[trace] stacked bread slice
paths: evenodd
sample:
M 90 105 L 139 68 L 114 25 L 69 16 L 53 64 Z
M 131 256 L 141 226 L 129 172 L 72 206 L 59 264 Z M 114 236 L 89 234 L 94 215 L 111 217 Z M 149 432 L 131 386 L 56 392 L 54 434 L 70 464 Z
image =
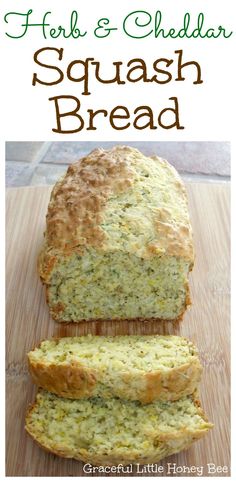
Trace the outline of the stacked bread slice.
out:
M 42 342 L 40 346 L 28 354 L 29 367 L 33 380 L 40 388 L 36 402 L 29 410 L 26 419 L 26 430 L 42 447 L 58 455 L 91 463 L 105 465 L 137 463 L 154 463 L 166 456 L 186 448 L 194 441 L 204 436 L 212 426 L 208 421 L 198 402 L 198 388 L 202 369 L 196 348 L 189 340 L 176 336 L 142 336 L 134 335 L 109 337 L 88 335 L 80 337 L 55 339 Z

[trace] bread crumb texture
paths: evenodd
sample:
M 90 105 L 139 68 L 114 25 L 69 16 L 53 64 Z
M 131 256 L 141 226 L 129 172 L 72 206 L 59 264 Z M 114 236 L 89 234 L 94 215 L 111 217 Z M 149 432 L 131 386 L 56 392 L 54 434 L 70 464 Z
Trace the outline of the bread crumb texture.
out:
M 48 209 L 45 243 L 40 255 L 38 265 L 41 278 L 47 286 L 47 298 L 53 318 L 59 321 L 78 321 L 96 319 L 176 319 L 181 317 L 189 303 L 188 272 L 192 269 L 194 259 L 191 226 L 189 220 L 186 192 L 183 183 L 174 168 L 166 161 L 157 157 L 146 157 L 135 148 L 117 146 L 108 151 L 97 149 L 68 168 L 67 173 L 54 187 Z
M 89 336 L 72 337 L 43 341 L 40 346 L 28 354 L 29 368 L 34 381 L 38 386 L 64 397 L 75 398 L 101 397 L 106 398 L 118 397 L 130 400 L 138 400 L 144 403 L 149 403 L 155 400 L 175 400 L 183 396 L 194 393 L 197 388 L 201 377 L 202 369 L 196 348 L 191 341 L 179 336 L 140 336 L 136 335 L 107 337 L 87 335 Z
M 191 397 L 187 397 L 175 402 L 157 402 L 141 406 L 140 402 L 124 401 L 117 399 L 108 399 L 94 398 L 86 400 L 76 400 L 64 399 L 45 391 L 40 391 L 35 404 L 29 411 L 26 420 L 26 430 L 41 446 L 47 450 L 63 457 L 73 458 L 94 464 L 109 465 L 120 463 L 126 464 L 133 463 L 148 463 L 157 462 L 164 457 L 180 451 L 188 447 L 196 440 L 205 435 L 212 426 L 207 420 L 197 401 L 193 401 Z

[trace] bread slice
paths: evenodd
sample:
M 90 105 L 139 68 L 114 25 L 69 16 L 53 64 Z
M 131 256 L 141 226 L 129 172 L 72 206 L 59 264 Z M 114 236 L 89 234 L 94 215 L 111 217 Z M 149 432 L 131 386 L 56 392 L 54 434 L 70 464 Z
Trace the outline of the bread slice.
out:
M 162 400 L 175 400 L 185 395 L 192 394 L 196 389 L 200 380 L 202 370 L 197 351 L 193 343 L 185 338 L 177 336 L 140 336 L 136 335 L 108 337 L 87 335 L 79 337 L 65 338 L 43 341 L 40 346 L 28 354 L 29 369 L 35 383 L 41 387 L 60 396 L 77 399 L 98 396 L 105 398 L 119 397 L 124 399 L 135 400 L 147 403 L 157 399 Z
M 105 465 L 137 463 L 143 464 L 156 462 L 165 457 L 187 448 L 196 440 L 204 436 L 212 426 L 199 406 L 199 402 L 195 401 L 190 397 L 186 397 L 174 402 L 156 402 L 142 406 L 139 402 L 125 401 L 118 399 L 107 399 L 95 398 L 79 400 L 60 398 L 55 395 L 42 390 L 37 396 L 36 403 L 30 409 L 26 418 L 26 430 L 43 448 L 57 455 L 68 458 L 73 458 L 94 464 Z
M 47 299 L 52 317 L 57 321 L 78 322 L 86 320 L 180 320 L 190 302 L 188 274 L 192 268 L 194 257 L 193 251 L 192 232 L 189 218 L 186 191 L 181 179 L 173 167 L 164 159 L 147 157 L 136 149 L 124 146 L 117 146 L 110 150 L 97 149 L 69 167 L 65 176 L 57 182 L 52 192 L 48 208 L 44 247 L 40 253 L 38 266 L 41 279 L 46 285 Z

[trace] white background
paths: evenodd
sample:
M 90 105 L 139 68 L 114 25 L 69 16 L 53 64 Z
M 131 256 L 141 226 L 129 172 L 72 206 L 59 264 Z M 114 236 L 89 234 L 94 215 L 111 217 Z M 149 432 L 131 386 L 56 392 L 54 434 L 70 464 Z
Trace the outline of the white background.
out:
M 102 140 L 141 140 L 145 141 L 158 140 L 176 141 L 211 140 L 235 141 L 235 34 L 229 39 L 192 39 L 186 40 L 170 39 L 164 40 L 151 37 L 141 40 L 135 40 L 125 37 L 121 29 L 123 19 L 130 11 L 143 9 L 153 14 L 159 9 L 163 12 L 163 26 L 181 28 L 184 13 L 189 11 L 194 21 L 199 12 L 204 12 L 207 27 L 225 26 L 231 32 L 235 27 L 235 0 L 218 1 L 214 0 L 130 0 L 123 1 L 69 0 L 64 1 L 56 0 L 1 0 L 0 12 L 1 98 L 0 108 L 1 112 L 1 211 L 3 215 L 4 195 L 4 149 L 5 141 Z M 81 86 L 65 80 L 62 84 L 50 87 L 32 86 L 32 77 L 35 67 L 33 60 L 33 53 L 44 46 L 64 47 L 65 60 L 59 64 L 64 69 L 71 60 L 93 57 L 101 62 L 108 74 L 112 62 L 118 60 L 125 62 L 132 58 L 139 57 L 144 59 L 149 66 L 159 57 L 173 57 L 174 50 L 183 49 L 185 60 L 196 60 L 201 64 L 204 83 L 195 87 L 186 71 L 187 80 L 183 82 L 172 82 L 163 86 L 138 83 L 125 86 L 106 86 L 91 82 L 92 96 L 81 96 Z M 154 131 L 147 130 L 137 131 L 131 128 L 124 131 L 114 131 L 102 117 L 96 131 L 83 131 L 70 135 L 59 135 L 52 132 L 52 127 L 55 127 L 55 116 L 53 104 L 47 98 L 60 94 L 76 95 L 82 102 L 85 116 L 88 108 L 105 108 L 109 110 L 119 103 L 125 105 L 131 110 L 139 105 L 147 104 L 151 106 L 155 112 L 168 105 L 168 97 L 175 96 L 179 97 L 181 122 L 186 126 L 184 130 L 164 130 L 160 128 Z M 6 26 L 3 20 L 4 13 L 11 11 L 25 12 L 30 8 L 34 9 L 35 21 L 40 21 L 44 12 L 48 10 L 52 11 L 51 21 L 53 27 L 61 24 L 68 25 L 71 11 L 78 10 L 81 21 L 81 28 L 91 32 L 85 37 L 77 40 L 73 39 L 43 40 L 38 29 L 31 30 L 22 40 L 9 39 L 5 36 Z M 100 17 L 109 17 L 111 25 L 120 28 L 106 39 L 96 39 L 92 33 Z M 2 306 L 4 298 L 4 248 L 2 244 Z M 2 434 L 4 439 L 4 417 L 2 417 Z M 2 461 L 2 474 L 4 474 L 4 461 Z M 4 319 L 2 312 L 2 324 Z
M 47 1 L 1 0 L 1 27 L 2 102 L 1 106 L 5 140 L 12 140 L 147 140 L 229 140 L 233 133 L 230 119 L 233 114 L 232 98 L 235 81 L 233 67 L 235 54 L 233 50 L 234 36 L 229 39 L 164 39 L 151 36 L 144 39 L 131 39 L 122 32 L 122 22 L 126 15 L 133 10 L 143 9 L 154 15 L 156 10 L 161 10 L 163 15 L 163 26 L 181 28 L 184 14 L 187 11 L 191 13 L 193 27 L 195 28 L 198 12 L 205 12 L 205 24 L 207 28 L 223 25 L 230 31 L 234 28 L 232 2 L 201 1 L 173 0 L 134 0 L 114 2 L 106 1 L 97 2 L 93 0 L 60 2 L 56 0 Z M 94 81 L 93 70 L 91 68 L 91 96 L 81 96 L 81 84 L 66 80 L 56 86 L 32 86 L 32 76 L 35 71 L 45 79 L 45 70 L 36 65 L 33 60 L 34 51 L 46 46 L 64 48 L 63 60 L 55 62 L 65 73 L 69 62 L 73 60 L 93 57 L 101 62 L 105 78 L 113 73 L 112 62 L 121 60 L 125 63 L 132 58 L 139 57 L 144 59 L 152 72 L 151 66 L 154 60 L 161 57 L 175 58 L 174 51 L 180 49 L 184 51 L 183 60 L 195 60 L 200 63 L 204 82 L 200 85 L 192 85 L 195 78 L 195 67 L 188 67 L 183 71 L 186 77 L 185 82 L 171 82 L 165 85 L 136 83 L 117 86 L 116 84 L 105 85 Z M 156 130 L 136 130 L 132 127 L 123 131 L 117 131 L 111 128 L 107 119 L 102 116 L 96 121 L 97 131 L 89 131 L 85 129 L 77 133 L 69 135 L 53 133 L 52 128 L 56 126 L 54 102 L 49 102 L 48 98 L 57 95 L 73 95 L 78 97 L 82 103 L 81 111 L 87 125 L 87 109 L 105 108 L 109 111 L 118 104 L 127 106 L 131 112 L 139 105 L 150 105 L 157 116 L 161 109 L 170 105 L 169 97 L 177 96 L 179 100 L 181 123 L 185 126 L 185 130 L 165 130 L 160 127 Z M 88 31 L 87 35 L 78 39 L 50 39 L 44 40 L 40 28 L 31 28 L 23 38 L 17 40 L 6 37 L 5 32 L 13 32 L 10 17 L 8 25 L 3 20 L 4 13 L 12 11 L 27 12 L 29 8 L 33 8 L 32 21 L 40 22 L 45 11 L 53 12 L 48 18 L 52 27 L 62 25 L 68 28 L 72 9 L 79 12 L 79 27 Z M 112 32 L 106 39 L 98 39 L 92 34 L 100 17 L 109 17 L 112 26 L 118 27 L 118 31 Z M 170 69 L 175 78 L 177 62 Z M 51 57 L 53 64 L 55 58 L 54 53 Z

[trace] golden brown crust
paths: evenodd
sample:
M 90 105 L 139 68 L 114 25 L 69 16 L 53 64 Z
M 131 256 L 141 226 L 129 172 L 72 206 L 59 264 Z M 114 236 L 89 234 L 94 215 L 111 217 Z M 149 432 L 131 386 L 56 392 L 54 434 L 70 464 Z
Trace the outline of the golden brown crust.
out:
M 129 188 L 132 183 L 134 172 L 130 167 L 129 158 L 132 153 L 132 149 L 123 147 L 122 150 L 122 157 L 116 149 L 107 152 L 102 149 L 96 149 L 88 155 L 70 166 L 64 178 L 57 183 L 53 189 L 48 209 L 47 220 L 47 239 L 48 245 L 65 250 L 70 250 L 79 246 L 100 246 L 104 239 L 105 234 L 100 225 L 102 218 L 102 212 L 108 198 L 114 193 L 120 193 Z
M 29 370 L 35 384 L 51 392 L 67 398 L 84 398 L 92 396 L 97 382 L 97 375 L 95 370 L 84 367 L 75 361 L 73 361 L 67 364 L 60 365 L 53 363 L 46 365 L 44 363 L 31 361 L 28 357 L 29 365 Z
M 37 261 L 37 269 L 40 276 L 42 282 L 46 282 L 49 278 L 52 271 L 57 261 L 57 256 L 52 253 L 52 250 L 48 250 L 43 247 L 40 252 Z M 46 290 L 47 303 L 48 301 L 48 294 Z
M 114 382 L 112 386 L 108 385 L 99 370 L 87 367 L 74 358 L 66 362 L 52 362 L 35 360 L 33 351 L 28 354 L 28 360 L 29 370 L 35 384 L 44 389 L 65 398 L 78 399 L 87 398 L 99 395 L 105 398 L 119 397 L 128 400 L 137 400 L 143 403 L 150 403 L 156 400 L 169 401 L 177 400 L 185 396 L 193 394 L 197 389 L 201 378 L 202 368 L 195 348 L 191 343 L 191 348 L 193 351 L 190 361 L 177 367 L 161 370 L 157 370 L 146 373 L 139 372 L 137 384 L 137 373 L 132 371 L 122 372 L 122 374 L 114 374 Z M 97 394 L 97 389 L 101 390 Z
M 181 179 L 175 169 L 166 161 L 156 156 L 151 158 L 146 157 L 136 149 L 124 146 L 116 146 L 110 150 L 96 149 L 87 156 L 69 167 L 65 176 L 55 186 L 52 192 L 47 215 L 47 227 L 45 235 L 45 244 L 38 259 L 38 268 L 42 280 L 47 283 L 50 279 L 50 274 L 57 261 L 75 251 L 82 255 L 84 248 L 92 247 L 98 249 L 112 250 L 113 240 L 107 239 L 107 234 L 101 225 L 106 214 L 107 200 L 115 193 L 128 192 L 134 182 L 136 174 L 136 167 L 140 162 L 147 165 L 154 159 L 162 168 L 168 179 L 170 173 L 170 185 L 165 187 L 175 193 L 176 203 L 179 207 L 178 214 L 173 214 L 173 205 L 150 207 L 150 228 L 153 234 L 154 239 L 140 250 L 140 254 L 135 248 L 135 255 L 146 258 L 163 255 L 182 257 L 189 261 L 191 270 L 194 260 L 192 231 L 187 210 L 187 197 L 185 188 Z M 136 223 L 140 223 L 140 219 L 136 219 Z
M 156 400 L 169 401 L 173 401 L 177 400 L 181 397 L 194 393 L 200 381 L 202 369 L 200 364 L 196 361 L 192 364 L 187 364 L 179 368 L 174 368 L 164 375 L 162 371 L 151 372 L 140 377 L 140 386 L 131 390 L 132 374 L 125 373 L 121 381 L 127 385 L 126 391 L 123 385 L 122 389 L 117 385 L 110 389 L 104 394 L 109 397 L 116 396 L 129 400 L 138 400 L 142 403 L 150 403 Z M 95 391 L 99 382 L 99 375 L 96 371 L 84 367 L 76 366 L 76 363 L 59 366 L 52 363 L 46 366 L 40 362 L 36 363 L 32 362 L 29 365 L 29 370 L 35 384 L 44 389 L 65 398 L 78 399 L 91 397 L 96 395 Z
M 191 362 L 181 366 L 181 367 L 171 369 L 168 373 L 156 372 L 151 372 L 146 375 L 146 394 L 140 401 L 143 403 L 150 403 L 157 399 L 164 400 L 175 401 L 187 395 L 190 395 L 194 393 L 198 386 L 200 381 L 202 370 L 201 364 L 197 358 L 194 358 Z

